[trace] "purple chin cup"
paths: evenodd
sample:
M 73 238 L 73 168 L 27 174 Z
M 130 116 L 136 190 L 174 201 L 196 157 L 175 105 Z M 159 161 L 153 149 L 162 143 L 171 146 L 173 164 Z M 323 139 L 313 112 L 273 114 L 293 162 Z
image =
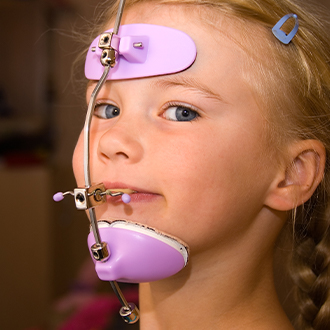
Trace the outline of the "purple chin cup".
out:
M 110 254 L 109 260 L 102 262 L 94 260 L 96 272 L 101 280 L 135 283 L 149 282 L 163 279 L 172 276 L 184 268 L 188 260 L 188 250 L 184 245 L 172 238 L 144 226 L 124 221 L 118 220 L 110 224 L 103 222 L 99 222 L 99 228 L 101 240 L 107 243 Z M 96 242 L 91 232 L 88 237 L 88 243 L 89 249 Z
M 197 52 L 194 41 L 184 32 L 171 28 L 157 25 L 143 24 L 120 25 L 118 35 L 112 37 L 111 47 L 115 49 L 117 61 L 115 67 L 111 69 L 107 79 L 114 80 L 154 76 L 174 73 L 182 71 L 191 66 L 195 60 Z M 85 74 L 87 79 L 92 80 L 99 80 L 105 68 L 100 61 L 102 50 L 98 47 L 100 35 L 91 44 L 87 54 L 85 65 Z M 112 32 L 112 30 L 108 30 L 104 32 Z

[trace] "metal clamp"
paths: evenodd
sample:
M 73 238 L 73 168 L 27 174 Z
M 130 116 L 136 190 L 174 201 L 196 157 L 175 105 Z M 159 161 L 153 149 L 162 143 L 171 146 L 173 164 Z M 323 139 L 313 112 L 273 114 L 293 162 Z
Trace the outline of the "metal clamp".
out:
M 108 260 L 110 256 L 110 253 L 107 246 L 107 243 L 103 242 L 99 243 L 96 243 L 91 246 L 91 250 L 93 257 L 96 261 L 99 261 L 104 262 Z
M 128 306 L 130 307 L 122 306 L 119 312 L 120 316 L 124 319 L 125 322 L 129 324 L 133 324 L 137 322 L 139 319 L 139 311 L 135 305 L 136 304 L 130 303 L 128 303 Z
M 104 33 L 100 35 L 99 44 L 98 42 L 98 47 L 103 50 L 101 54 L 100 60 L 103 66 L 109 66 L 112 68 L 115 66 L 116 62 L 116 57 L 118 53 L 119 43 L 119 38 L 112 32 L 110 33 Z
M 140 318 L 140 314 L 138 309 L 135 305 L 134 303 L 128 303 L 121 291 L 116 281 L 110 281 L 110 283 L 114 292 L 119 300 L 121 302 L 122 306 L 119 312 L 120 316 L 124 319 L 125 322 L 129 324 L 133 324 L 137 322 Z
M 90 208 L 95 207 L 102 204 L 106 202 L 106 196 L 103 194 L 106 190 L 103 183 L 102 183 L 86 188 L 75 188 L 74 191 L 74 197 L 76 208 L 79 210 L 86 210 Z

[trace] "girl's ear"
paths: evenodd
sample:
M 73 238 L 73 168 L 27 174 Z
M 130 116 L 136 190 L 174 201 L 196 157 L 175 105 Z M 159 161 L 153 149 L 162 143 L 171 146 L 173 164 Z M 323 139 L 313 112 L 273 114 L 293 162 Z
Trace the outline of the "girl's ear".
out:
M 324 146 L 319 140 L 298 140 L 289 145 L 288 150 L 288 154 L 283 165 L 279 168 L 278 173 L 268 191 L 265 201 L 265 205 L 275 210 L 286 211 L 290 210 L 302 204 L 310 199 L 323 177 L 325 168 L 326 154 Z

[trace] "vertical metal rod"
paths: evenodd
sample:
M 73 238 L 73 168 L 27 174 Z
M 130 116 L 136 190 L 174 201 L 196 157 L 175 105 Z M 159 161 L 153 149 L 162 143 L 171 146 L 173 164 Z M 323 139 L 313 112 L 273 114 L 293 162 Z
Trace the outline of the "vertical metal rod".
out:
M 92 93 L 87 112 L 86 117 L 84 128 L 84 171 L 85 187 L 91 187 L 90 168 L 90 160 L 89 156 L 90 152 L 90 128 L 97 95 L 104 84 L 106 80 L 109 73 L 110 67 L 109 65 L 104 66 L 104 70 L 102 76 L 98 82 L 95 88 Z M 91 224 L 96 243 L 100 245 L 101 241 L 100 236 L 94 209 L 89 209 L 89 212 Z M 121 0 L 119 6 L 115 23 L 114 30 L 113 29 L 114 34 L 118 34 L 118 32 L 122 16 L 125 3 L 125 0 Z
M 89 161 L 89 151 L 90 139 L 89 134 L 92 117 L 93 112 L 95 107 L 96 98 L 100 90 L 105 82 L 107 77 L 109 73 L 110 67 L 109 65 L 104 66 L 104 71 L 93 92 L 92 93 L 87 112 L 84 128 L 84 164 L 85 184 L 88 188 L 91 184 L 90 176 Z M 121 0 L 117 14 L 115 25 L 113 31 L 114 34 L 118 34 L 118 32 L 122 16 L 125 3 L 125 0 Z
M 90 130 L 91 122 L 95 106 L 97 96 L 100 90 L 105 82 L 109 72 L 111 66 L 105 66 L 102 76 L 98 82 L 96 86 L 91 95 L 91 98 L 89 103 L 85 121 L 84 128 L 84 175 L 86 188 L 91 186 L 90 171 L 90 161 L 89 157 L 90 147 Z
M 90 168 L 90 130 L 91 122 L 95 106 L 97 96 L 105 82 L 109 73 L 110 65 L 104 67 L 104 71 L 101 77 L 92 93 L 87 112 L 86 117 L 84 128 L 84 171 L 85 187 L 91 187 Z M 101 244 L 101 240 L 94 208 L 90 208 L 89 211 L 91 225 L 95 240 L 97 244 Z M 121 304 L 130 311 L 132 311 L 131 307 L 127 302 L 120 289 L 116 281 L 109 281 L 112 287 Z M 125 0 L 121 0 L 119 6 L 115 23 L 113 31 L 114 34 L 118 34 L 118 32 L 122 16 L 125 3 Z
M 88 107 L 86 118 L 84 126 L 84 171 L 85 187 L 91 187 L 90 168 L 90 128 L 96 101 L 96 98 L 100 90 L 104 84 L 108 75 L 111 66 L 105 66 L 104 71 L 101 77 L 92 93 L 90 101 Z M 96 243 L 100 245 L 101 241 L 100 236 L 94 209 L 90 207 L 89 212 L 91 225 Z
M 121 0 L 123 1 L 120 1 L 119 7 L 117 13 L 116 19 L 113 31 L 114 34 L 118 34 L 120 24 L 122 17 L 123 11 L 125 4 L 125 0 Z
M 127 301 L 121 291 L 119 287 L 117 282 L 113 281 L 110 281 L 111 286 L 117 297 L 121 304 L 128 309 L 131 309 Z
M 120 310 L 119 314 L 122 316 L 126 323 L 132 324 L 136 323 L 139 319 L 140 317 L 138 308 L 132 303 L 128 303 L 121 291 L 116 281 L 110 281 L 112 288 L 123 307 Z

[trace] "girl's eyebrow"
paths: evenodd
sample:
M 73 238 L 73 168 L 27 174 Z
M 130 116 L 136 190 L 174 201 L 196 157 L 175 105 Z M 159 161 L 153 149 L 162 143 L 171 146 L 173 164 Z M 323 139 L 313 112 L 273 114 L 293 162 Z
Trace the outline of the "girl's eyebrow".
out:
M 208 87 L 191 77 L 177 77 L 172 76 L 174 77 L 162 77 L 151 83 L 151 85 L 162 88 L 174 87 L 179 86 L 189 89 L 195 90 L 200 93 L 204 94 L 206 97 L 215 99 L 219 101 L 224 102 L 226 103 L 222 97 L 218 94 L 214 92 Z
M 152 87 L 162 88 L 177 87 L 179 86 L 196 91 L 202 94 L 208 98 L 211 98 L 224 103 L 228 103 L 218 94 L 214 92 L 208 87 L 196 80 L 195 78 L 189 77 L 165 76 L 167 77 L 157 77 L 157 81 L 152 79 L 151 86 Z M 97 83 L 98 82 L 94 80 L 90 80 L 87 84 L 87 90 L 92 87 L 94 88 Z M 112 82 L 110 80 L 106 82 Z

